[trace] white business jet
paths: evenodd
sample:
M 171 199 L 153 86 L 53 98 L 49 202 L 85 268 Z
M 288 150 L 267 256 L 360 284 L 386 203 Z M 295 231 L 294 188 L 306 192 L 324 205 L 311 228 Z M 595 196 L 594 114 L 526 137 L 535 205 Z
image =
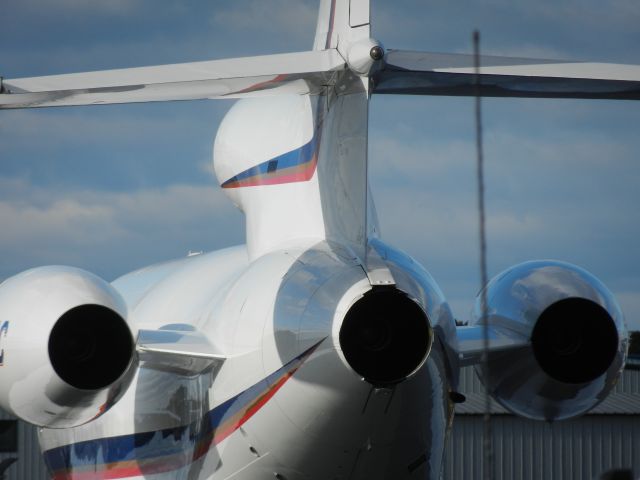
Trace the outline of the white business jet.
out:
M 159 264 L 123 276 L 110 284 L 86 271 L 60 266 L 35 268 L 12 277 L 0 285 L 0 407 L 39 427 L 44 460 L 54 480 L 135 479 L 244 480 L 439 479 L 447 434 L 452 421 L 460 367 L 480 364 L 486 326 L 489 370 L 481 378 L 495 399 L 512 412 L 530 418 L 551 421 L 577 416 L 593 408 L 609 394 L 626 362 L 629 337 L 620 308 L 605 286 L 585 270 L 563 262 L 537 261 L 516 265 L 489 281 L 469 327 L 457 327 L 443 293 L 421 265 L 379 238 L 377 221 L 367 182 L 368 101 L 372 94 L 473 95 L 512 97 L 640 99 L 640 66 L 484 57 L 477 77 L 472 56 L 390 50 L 370 36 L 369 0 L 321 0 L 313 50 L 306 52 L 8 80 L 1 82 L 0 109 L 202 99 L 240 99 L 222 121 L 214 146 L 215 170 L 222 189 L 246 216 L 246 245 Z

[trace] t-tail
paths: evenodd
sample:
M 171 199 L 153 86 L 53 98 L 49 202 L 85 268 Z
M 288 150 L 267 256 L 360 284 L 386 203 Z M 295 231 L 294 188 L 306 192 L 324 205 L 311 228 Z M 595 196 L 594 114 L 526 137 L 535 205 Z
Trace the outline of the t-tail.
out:
M 368 112 L 369 88 L 368 71 L 375 61 L 370 54 L 369 4 L 365 1 L 342 2 L 334 0 L 323 0 L 320 5 L 313 51 L 334 51 L 341 58 L 357 59 L 359 73 L 343 67 L 334 71 L 330 85 L 319 95 L 283 94 L 260 99 L 245 99 L 235 104 L 220 126 L 214 146 L 214 166 L 220 184 L 225 192 L 246 215 L 247 243 L 251 259 L 294 242 L 308 241 L 312 244 L 324 240 L 346 245 L 367 269 L 367 238 L 377 236 L 378 226 L 367 184 Z

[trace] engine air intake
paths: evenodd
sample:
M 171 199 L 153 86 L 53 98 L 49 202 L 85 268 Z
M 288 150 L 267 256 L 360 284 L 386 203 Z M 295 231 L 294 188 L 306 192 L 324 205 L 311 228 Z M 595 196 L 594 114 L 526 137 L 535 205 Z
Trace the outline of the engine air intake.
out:
M 544 310 L 534 328 L 531 337 L 534 354 L 540 366 L 550 377 L 565 383 L 576 384 L 590 382 L 605 373 L 612 363 L 616 355 L 619 339 L 615 323 L 607 311 L 595 302 L 582 298 L 567 298 L 554 303 Z
M 107 387 L 116 381 L 127 369 L 132 359 L 134 346 L 129 329 L 124 319 L 111 309 L 100 305 L 90 304 L 75 307 L 63 314 L 56 323 L 51 332 L 48 347 L 51 364 L 57 374 L 63 381 L 76 388 L 86 390 L 97 390 Z
M 351 368 L 371 384 L 381 386 L 397 383 L 404 380 L 418 369 L 426 359 L 430 350 L 432 341 L 431 331 L 427 317 L 421 307 L 397 289 L 373 289 L 356 302 L 348 311 L 341 327 L 339 339 L 343 353 Z

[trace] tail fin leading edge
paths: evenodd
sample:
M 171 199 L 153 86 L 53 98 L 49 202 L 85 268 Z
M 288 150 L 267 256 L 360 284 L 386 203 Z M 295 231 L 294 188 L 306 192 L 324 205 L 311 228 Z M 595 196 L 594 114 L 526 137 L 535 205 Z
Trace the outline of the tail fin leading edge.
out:
M 316 32 L 313 50 L 337 49 L 345 56 L 348 44 L 370 36 L 370 0 L 321 0 L 320 2 Z

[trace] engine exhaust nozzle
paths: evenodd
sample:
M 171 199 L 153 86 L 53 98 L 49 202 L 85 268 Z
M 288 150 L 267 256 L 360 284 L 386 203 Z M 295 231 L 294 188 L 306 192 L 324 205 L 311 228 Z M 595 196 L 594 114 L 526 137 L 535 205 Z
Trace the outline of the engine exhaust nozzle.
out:
M 369 291 L 352 305 L 345 316 L 340 330 L 339 339 L 341 348 L 346 360 L 352 369 L 370 383 L 377 386 L 391 385 L 403 381 L 417 371 L 425 361 L 431 348 L 433 335 L 426 314 L 419 305 L 402 292 L 396 289 L 381 288 Z

